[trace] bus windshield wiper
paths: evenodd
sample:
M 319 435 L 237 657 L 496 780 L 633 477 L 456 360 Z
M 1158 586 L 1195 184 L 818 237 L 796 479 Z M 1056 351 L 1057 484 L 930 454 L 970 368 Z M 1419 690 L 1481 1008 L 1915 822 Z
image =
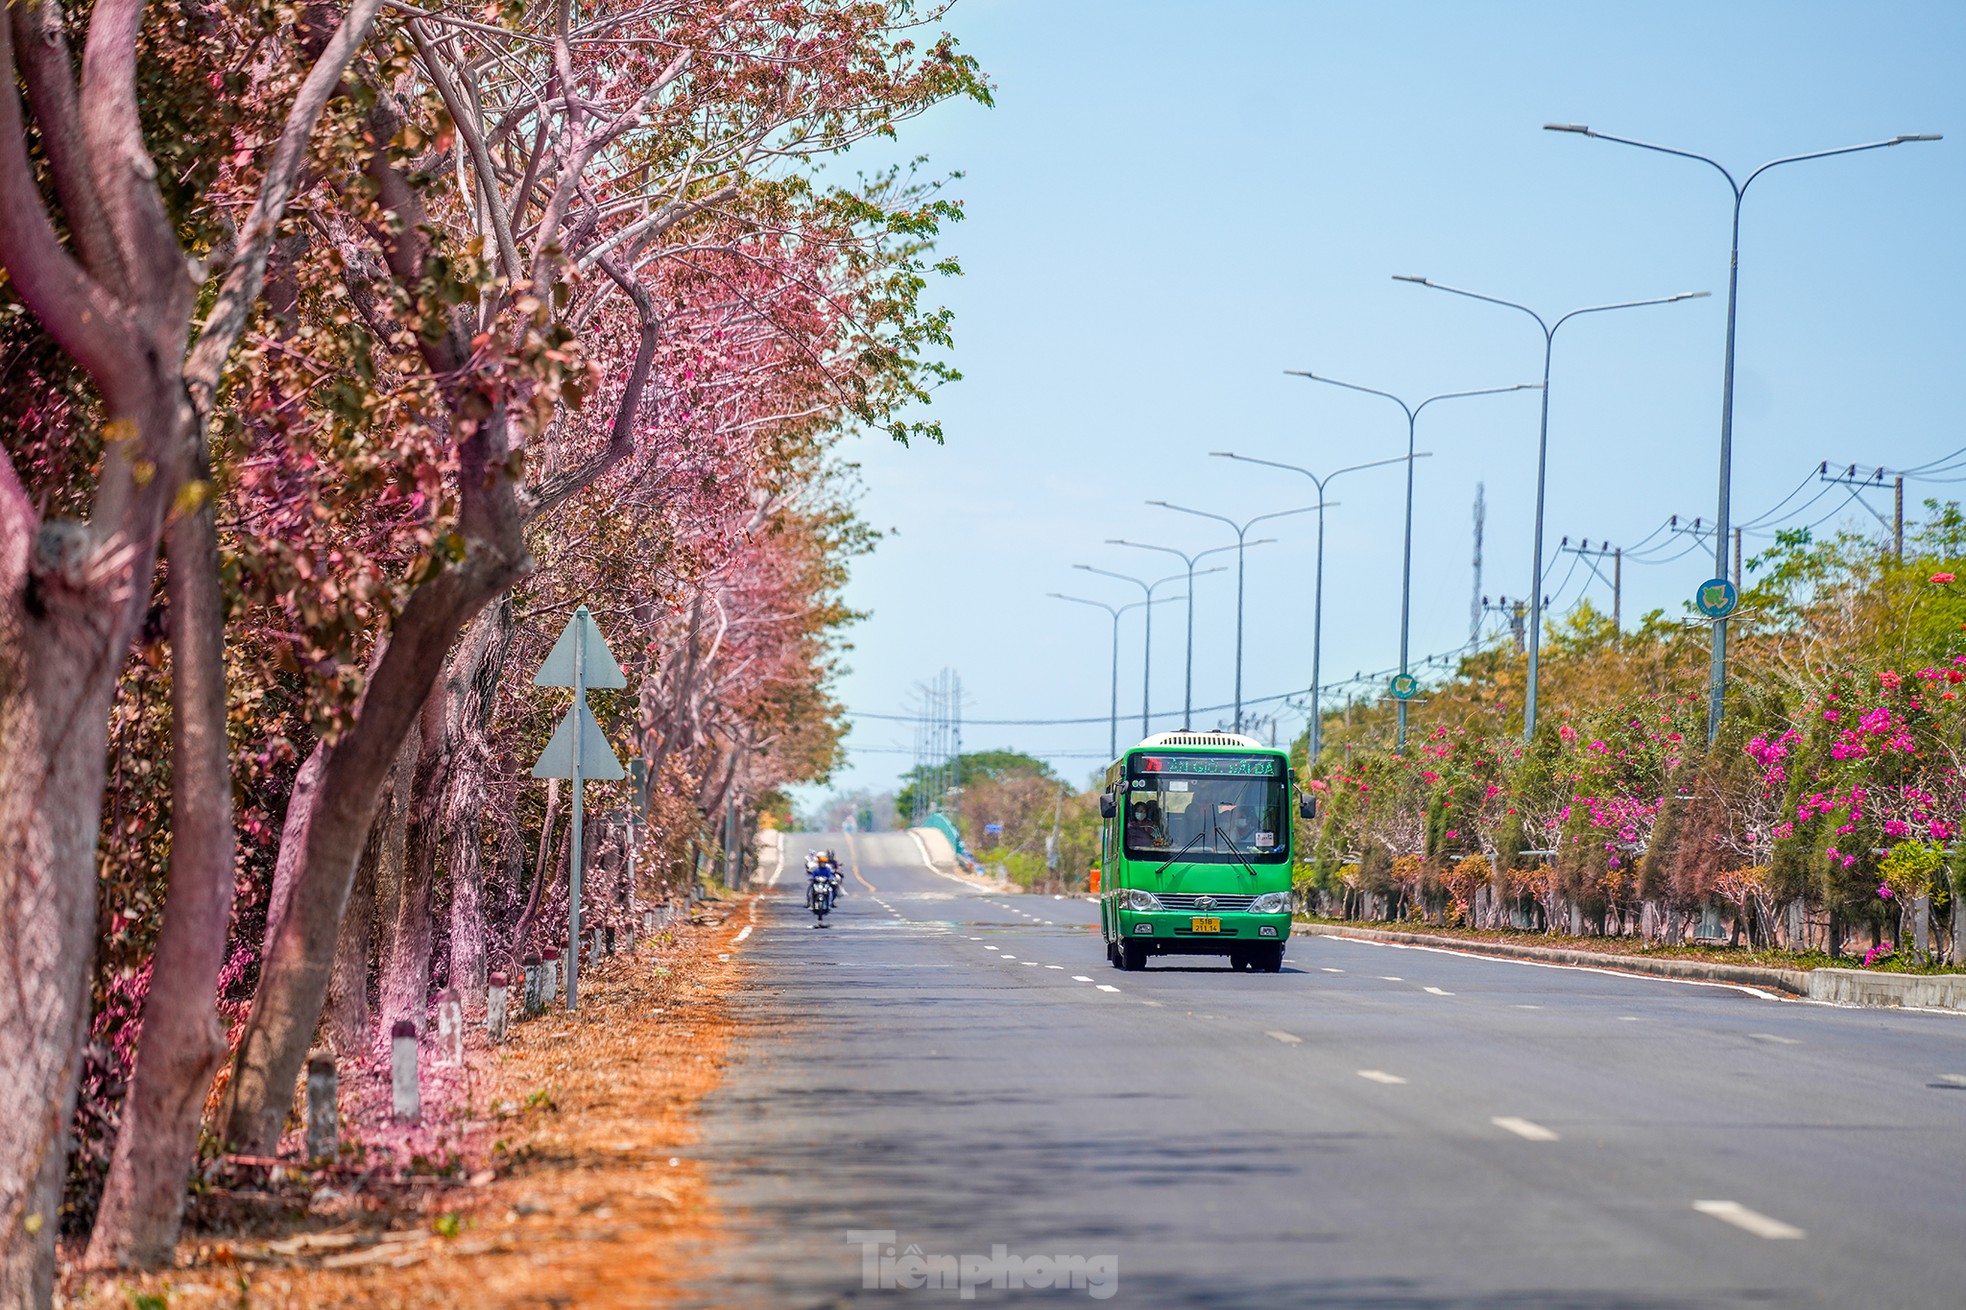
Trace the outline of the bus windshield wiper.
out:
M 1242 855 L 1234 839 L 1229 837 L 1220 829 L 1219 824 L 1215 824 L 1215 836 L 1221 841 L 1227 843 L 1229 848 L 1248 873 L 1253 877 L 1257 876 L 1257 872 Z
M 1206 833 L 1202 831 L 1197 831 L 1181 849 L 1170 859 L 1155 870 L 1156 877 L 1186 854 Z

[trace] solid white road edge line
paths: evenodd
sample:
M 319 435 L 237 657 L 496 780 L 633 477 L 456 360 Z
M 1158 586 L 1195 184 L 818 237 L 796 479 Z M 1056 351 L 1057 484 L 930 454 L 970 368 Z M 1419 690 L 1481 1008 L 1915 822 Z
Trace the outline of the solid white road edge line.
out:
M 747 924 L 737 934 L 732 940 L 732 944 L 740 943 L 746 940 L 751 934 L 753 930 L 752 926 Z
M 1382 948 L 1431 952 L 1499 964 L 1596 973 L 1623 978 L 1738 991 L 1761 999 L 1788 1003 L 1831 1004 L 1776 993 L 1745 984 L 1637 973 L 1608 967 L 1566 964 L 1481 953 L 1434 946 L 1382 941 L 1354 937 L 1332 936 L 1326 939 Z M 1966 1014 L 1960 1011 L 1938 1011 L 1933 1013 Z M 1899 1007 L 1908 1010 L 1915 1007 Z
M 1523 1118 L 1508 1116 L 1492 1118 L 1491 1123 L 1526 1140 L 1538 1142 L 1551 1142 L 1559 1140 L 1559 1135 L 1550 1129 Z
M 1803 1230 L 1750 1209 L 1737 1202 L 1729 1200 L 1697 1200 L 1692 1203 L 1695 1210 L 1740 1228 L 1754 1235 L 1770 1240 L 1799 1240 L 1806 1236 Z

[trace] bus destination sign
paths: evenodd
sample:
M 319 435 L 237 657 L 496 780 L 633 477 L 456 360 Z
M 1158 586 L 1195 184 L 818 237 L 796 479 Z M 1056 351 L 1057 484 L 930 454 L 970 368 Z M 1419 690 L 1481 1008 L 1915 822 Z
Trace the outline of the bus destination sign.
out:
M 1262 777 L 1275 776 L 1281 763 L 1275 756 L 1237 756 L 1197 754 L 1135 756 L 1132 767 L 1136 773 L 1159 773 L 1184 776 L 1229 776 Z

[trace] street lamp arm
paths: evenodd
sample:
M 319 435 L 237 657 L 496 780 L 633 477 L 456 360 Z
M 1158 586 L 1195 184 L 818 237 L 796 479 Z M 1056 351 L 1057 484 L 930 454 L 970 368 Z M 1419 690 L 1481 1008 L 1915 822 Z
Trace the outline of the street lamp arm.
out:
M 1340 468 L 1320 477 L 1306 468 L 1286 463 L 1242 455 L 1232 452 L 1210 452 L 1211 456 L 1298 472 L 1311 479 L 1318 487 L 1322 497 L 1324 485 L 1341 474 L 1376 467 L 1405 462 L 1408 456 L 1398 456 Z M 1411 458 L 1431 457 L 1431 452 L 1419 452 Z
M 1047 592 L 1046 597 L 1083 604 L 1102 609 L 1115 618 L 1125 609 L 1132 606 L 1116 608 L 1104 602 L 1055 592 Z M 1142 602 L 1133 602 L 1136 606 Z
M 1775 159 L 1759 166 L 1740 184 L 1740 192 L 1744 194 L 1748 186 L 1761 174 L 1780 165 L 1895 146 L 1903 143 L 1942 139 L 1939 134 L 1919 134 L 1915 135 L 1901 135 L 1893 138 L 1851 146 L 1807 153 Z
M 1336 506 L 1339 502 L 1321 501 L 1316 504 L 1257 516 L 1247 521 L 1243 526 L 1243 531 L 1259 522 L 1315 511 L 1314 510 Z
M 1519 303 L 1436 282 L 1428 278 L 1410 275 L 1394 275 L 1394 280 L 1409 282 L 1425 287 L 1517 310 L 1526 314 L 1536 321 L 1547 336 L 1553 335 L 1554 328 L 1530 307 Z
M 1744 184 L 1737 183 L 1731 173 L 1717 161 L 1707 156 L 1670 147 L 1612 135 L 1596 131 L 1586 126 L 1550 123 L 1545 125 L 1545 130 L 1573 133 L 1585 136 L 1694 160 L 1708 164 L 1723 176 L 1738 197 L 1744 189 Z
M 1400 407 L 1411 420 L 1416 413 L 1417 409 L 1409 408 L 1401 398 L 1391 393 L 1338 380 L 1306 370 L 1284 370 L 1287 375 L 1302 377 L 1306 379 L 1388 399 Z
M 1511 386 L 1444 393 L 1429 397 L 1413 408 L 1412 414 L 1416 416 L 1426 407 L 1434 402 L 1448 399 L 1500 394 L 1524 390 L 1542 390 L 1542 384 L 1515 384 Z
M 1549 329 L 1551 336 L 1568 320 L 1585 314 L 1638 307 L 1668 304 L 1686 300 L 1710 297 L 1711 291 L 1701 291 L 1686 293 L 1676 293 L 1670 296 L 1627 302 L 1589 306 L 1570 311 L 1558 319 Z
M 1175 580 L 1186 575 L 1177 574 L 1158 580 L 1150 584 L 1141 579 L 1109 570 L 1081 563 L 1071 566 L 1076 569 L 1120 580 L 1129 581 L 1141 587 L 1150 596 L 1152 589 L 1169 581 Z
M 1161 500 L 1149 500 L 1147 504 L 1214 520 L 1225 523 L 1240 534 L 1242 530 L 1233 519 L 1226 516 L 1177 505 Z
M 1174 548 L 1161 545 L 1134 542 L 1126 539 L 1105 539 L 1104 544 L 1116 545 L 1132 548 L 1145 549 L 1174 555 L 1190 566 L 1201 555 L 1189 556 L 1187 553 Z

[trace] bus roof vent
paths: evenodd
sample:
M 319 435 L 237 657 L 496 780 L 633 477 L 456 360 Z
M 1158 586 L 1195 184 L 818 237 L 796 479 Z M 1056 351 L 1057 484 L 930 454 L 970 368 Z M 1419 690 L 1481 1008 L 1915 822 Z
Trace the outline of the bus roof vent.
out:
M 1262 748 L 1262 743 L 1245 735 L 1218 732 L 1210 733 L 1177 731 L 1156 734 L 1147 738 L 1139 744 L 1144 747 L 1203 747 Z

